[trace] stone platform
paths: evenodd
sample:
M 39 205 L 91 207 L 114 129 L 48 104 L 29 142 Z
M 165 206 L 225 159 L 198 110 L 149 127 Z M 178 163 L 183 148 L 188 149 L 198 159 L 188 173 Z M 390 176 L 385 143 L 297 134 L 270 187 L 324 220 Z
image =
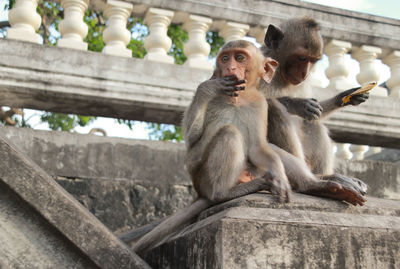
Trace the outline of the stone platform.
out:
M 266 193 L 259 193 L 237 199 L 209 209 L 200 216 L 200 221 L 188 227 L 168 242 L 147 253 L 146 259 L 153 268 L 264 268 L 400 268 L 400 204 L 396 201 L 369 197 L 365 207 L 357 207 L 327 199 L 298 194 L 294 194 L 291 202 L 287 204 L 279 204 L 274 197 Z

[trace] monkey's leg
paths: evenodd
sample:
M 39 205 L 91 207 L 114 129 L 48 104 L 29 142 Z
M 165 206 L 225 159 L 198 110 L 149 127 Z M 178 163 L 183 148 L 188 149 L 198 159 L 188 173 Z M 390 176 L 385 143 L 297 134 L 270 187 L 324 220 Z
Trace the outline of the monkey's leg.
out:
M 366 201 L 359 192 L 353 188 L 351 184 L 341 184 L 337 182 L 329 180 L 323 180 L 319 179 L 313 174 L 311 172 L 305 163 L 301 160 L 272 144 L 270 144 L 271 148 L 279 155 L 285 168 L 286 173 L 293 189 L 294 190 L 301 193 L 330 198 L 342 201 L 345 201 L 354 205 L 363 205 Z
M 246 162 L 245 147 L 242 134 L 234 125 L 226 125 L 219 130 L 207 147 L 202 166 L 199 170 L 198 177 L 198 192 L 201 197 L 205 197 L 214 202 L 222 202 L 237 198 L 248 194 L 267 189 L 271 186 L 269 178 L 257 178 L 247 183 L 237 184 L 241 173 L 246 167 Z
M 212 201 L 219 202 L 224 200 L 233 199 L 232 197 L 237 196 L 246 195 L 241 193 L 237 195 L 230 193 L 230 191 L 234 186 L 238 184 L 237 179 L 246 166 L 246 160 L 243 137 L 239 130 L 233 125 L 226 125 L 221 128 L 214 136 L 205 150 L 202 163 L 202 167 L 199 168 L 195 178 L 196 178 L 195 186 L 200 197 L 205 197 Z
M 307 162 L 311 167 L 312 172 L 315 174 L 319 174 L 326 175 L 334 173 L 334 158 L 333 147 L 332 142 L 328 134 L 328 130 L 321 122 L 317 121 L 309 121 L 303 120 L 302 123 L 303 123 L 302 130 L 305 136 L 302 136 L 303 148 L 305 152 Z
M 303 127 L 305 134 L 303 141 L 307 160 L 308 160 L 314 174 L 323 175 L 318 177 L 323 180 L 335 181 L 335 182 L 353 189 L 363 195 L 365 195 L 367 190 L 367 185 L 362 180 L 334 173 L 334 154 L 332 149 L 333 147 L 332 142 L 328 134 L 328 131 L 324 125 L 317 121 L 312 122 L 308 121 L 304 121 Z
M 286 110 L 283 105 L 274 99 L 267 99 L 268 103 L 268 141 L 273 144 L 274 144 L 288 152 L 299 158 L 304 159 L 304 154 L 302 145 L 301 141 L 299 137 L 299 128 L 296 121 L 294 119 Z
M 272 150 L 270 148 L 266 141 L 262 141 L 259 145 L 254 145 L 249 151 L 249 162 L 253 165 L 258 169 L 267 173 L 263 176 L 270 184 L 269 190 L 274 194 L 279 194 L 280 202 L 289 202 L 291 189 L 290 184 L 285 173 L 285 170 L 281 161 L 278 155 Z

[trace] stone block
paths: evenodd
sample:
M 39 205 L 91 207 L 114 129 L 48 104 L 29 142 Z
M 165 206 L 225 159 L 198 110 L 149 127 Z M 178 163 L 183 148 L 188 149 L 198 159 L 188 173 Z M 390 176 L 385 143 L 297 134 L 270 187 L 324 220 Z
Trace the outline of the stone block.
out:
M 356 207 L 327 199 L 298 194 L 293 195 L 292 202 L 285 204 L 278 203 L 274 197 L 266 193 L 259 193 L 240 198 L 209 209 L 200 216 L 198 222 L 188 227 L 164 244 L 148 252 L 145 258 L 153 268 L 261 268 L 398 268 L 400 264 L 400 205 L 395 201 L 371 198 L 364 207 Z

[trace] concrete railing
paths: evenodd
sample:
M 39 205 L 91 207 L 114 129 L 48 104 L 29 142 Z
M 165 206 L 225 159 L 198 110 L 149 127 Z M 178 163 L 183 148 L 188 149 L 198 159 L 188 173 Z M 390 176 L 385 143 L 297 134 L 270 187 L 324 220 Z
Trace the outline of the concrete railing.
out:
M 139 1 L 105 1 L 95 0 L 90 3 L 92 7 L 103 11 L 108 20 L 107 26 L 102 35 L 106 45 L 102 53 L 130 57 L 131 53 L 126 47 L 130 39 L 130 33 L 126 27 L 126 23 L 129 16 L 143 17 L 150 30 L 150 34 L 145 41 L 147 53 L 145 60 L 169 63 L 173 63 L 173 58 L 166 54 L 171 46 L 171 41 L 167 34 L 167 28 L 170 23 L 182 24 L 189 34 L 189 39 L 183 50 L 188 58 L 186 65 L 192 67 L 212 69 L 207 59 L 210 50 L 205 38 L 207 30 L 217 31 L 226 41 L 242 38 L 247 35 L 255 38 L 261 44 L 267 27 L 271 23 L 278 24 L 282 21 L 295 16 L 310 15 L 321 23 L 323 35 L 326 41 L 325 52 L 329 59 L 330 64 L 326 74 L 330 81 L 330 87 L 337 89 L 346 89 L 351 86 L 347 80 L 348 70 L 344 62 L 344 55 L 350 52 L 352 57 L 360 63 L 360 72 L 357 76 L 358 84 L 364 84 L 372 80 L 379 80 L 375 59 L 379 58 L 391 68 L 392 75 L 388 82 L 391 96 L 400 97 L 400 21 L 386 18 L 296 1 L 281 0 L 277 1 L 248 1 L 244 2 L 218 1 L 171 1 L 147 0 Z M 60 23 L 59 28 L 62 38 L 58 40 L 57 46 L 86 50 L 88 45 L 82 40 L 87 34 L 87 26 L 83 21 L 83 15 L 89 4 L 89 0 L 61 0 L 61 4 L 64 9 L 64 18 Z M 35 32 L 40 26 L 40 16 L 36 12 L 37 0 L 17 0 L 14 8 L 10 11 L 9 19 L 12 26 L 7 33 L 8 38 L 40 43 L 41 37 Z
M 322 90 L 317 79 L 313 78 L 313 85 L 319 90 L 316 96 L 333 95 L 336 91 L 358 86 L 348 80 L 349 67 L 344 62 L 346 53 L 359 63 L 360 71 L 357 77 L 358 84 L 362 85 L 372 80 L 378 81 L 380 76 L 377 70 L 377 58 L 390 67 L 391 74 L 386 84 L 390 90 L 379 88 L 370 94 L 379 96 L 356 108 L 346 108 L 335 114 L 326 121 L 334 139 L 339 142 L 400 148 L 400 21 L 297 1 L 280 0 L 274 1 L 194 1 L 188 0 L 176 1 L 145 0 L 141 1 L 60 0 L 65 16 L 58 26 L 61 36 L 57 44 L 59 51 L 52 48 L 3 43 L 2 53 L 3 69 L 9 76 L 2 76 L 19 83 L 4 82 L 0 91 L 4 105 L 19 106 L 62 112 L 109 116 L 178 124 L 183 110 L 188 104 L 197 84 L 209 76 L 213 67 L 208 58 L 210 46 L 206 41 L 206 31 L 215 31 L 227 41 L 250 36 L 262 43 L 266 29 L 270 23 L 277 24 L 287 19 L 297 16 L 310 15 L 320 23 L 325 41 L 325 53 L 329 60 L 329 66 L 326 71 L 329 82 L 328 87 Z M 87 50 L 87 45 L 83 40 L 88 31 L 83 19 L 84 11 L 88 8 L 103 11 L 108 21 L 102 36 L 106 44 L 101 54 L 130 58 L 132 53 L 126 47 L 131 37 L 126 25 L 129 16 L 141 17 L 148 26 L 150 34 L 145 38 L 146 57 L 142 60 L 131 61 L 120 58 L 109 58 L 90 53 L 78 52 Z M 40 44 L 42 38 L 35 32 L 40 25 L 40 17 L 36 12 L 37 0 L 18 0 L 9 14 L 10 27 L 7 32 L 7 39 L 22 40 Z M 171 40 L 167 35 L 167 28 L 170 23 L 181 24 L 190 36 L 183 49 L 187 59 L 183 67 L 176 66 L 172 57 L 167 54 L 171 46 Z M 22 81 L 16 77 L 24 76 L 23 68 L 31 71 L 35 69 L 52 74 L 51 79 L 62 78 L 69 89 L 68 94 L 73 93 L 82 97 L 73 97 L 68 105 L 62 105 L 67 100 L 58 82 L 50 86 L 43 86 L 49 79 L 48 75 L 38 75 L 42 80 L 42 93 L 35 92 L 41 88 L 30 80 Z M 80 59 L 69 66 L 64 64 L 71 59 L 60 58 L 89 58 L 87 63 L 92 68 L 64 71 L 68 68 L 73 70 Z M 43 57 L 42 67 L 38 55 L 35 60 L 28 59 L 32 48 Z M 365 146 L 350 147 L 355 153 L 367 150 Z M 72 75 L 87 79 L 77 83 Z M 59 61 L 45 66 L 45 59 Z M 97 109 L 88 108 L 88 103 L 97 105 Z M 86 86 L 79 90 L 80 82 Z M 14 62 L 26 60 L 27 64 Z M 12 99 L 10 94 L 17 88 Z M 76 49 L 64 51 L 60 48 Z M 125 84 L 135 84 L 131 88 Z M 109 108 L 99 108 L 102 104 Z M 49 90 L 54 96 L 49 97 Z M 114 90 L 120 86 L 121 91 Z M 162 75 L 155 73 L 161 70 Z M 91 92 L 83 93 L 90 88 Z

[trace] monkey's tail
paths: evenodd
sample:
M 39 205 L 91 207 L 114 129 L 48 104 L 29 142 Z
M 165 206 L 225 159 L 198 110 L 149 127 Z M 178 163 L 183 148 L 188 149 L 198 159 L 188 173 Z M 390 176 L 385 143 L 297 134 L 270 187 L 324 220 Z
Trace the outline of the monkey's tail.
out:
M 165 218 L 163 219 L 159 219 L 150 223 L 135 229 L 129 231 L 122 234 L 118 235 L 118 238 L 125 243 L 129 244 L 129 243 L 137 240 L 141 237 L 149 232 L 159 225 L 159 224 L 165 220 Z
M 145 235 L 141 238 L 134 244 L 133 249 L 136 253 L 143 253 L 157 246 L 161 242 L 168 236 L 178 231 L 179 228 L 192 219 L 205 209 L 206 209 L 212 205 L 212 202 L 204 198 L 200 198 L 194 202 L 194 203 L 178 212 L 170 216 L 162 222 L 156 227 L 151 231 Z

